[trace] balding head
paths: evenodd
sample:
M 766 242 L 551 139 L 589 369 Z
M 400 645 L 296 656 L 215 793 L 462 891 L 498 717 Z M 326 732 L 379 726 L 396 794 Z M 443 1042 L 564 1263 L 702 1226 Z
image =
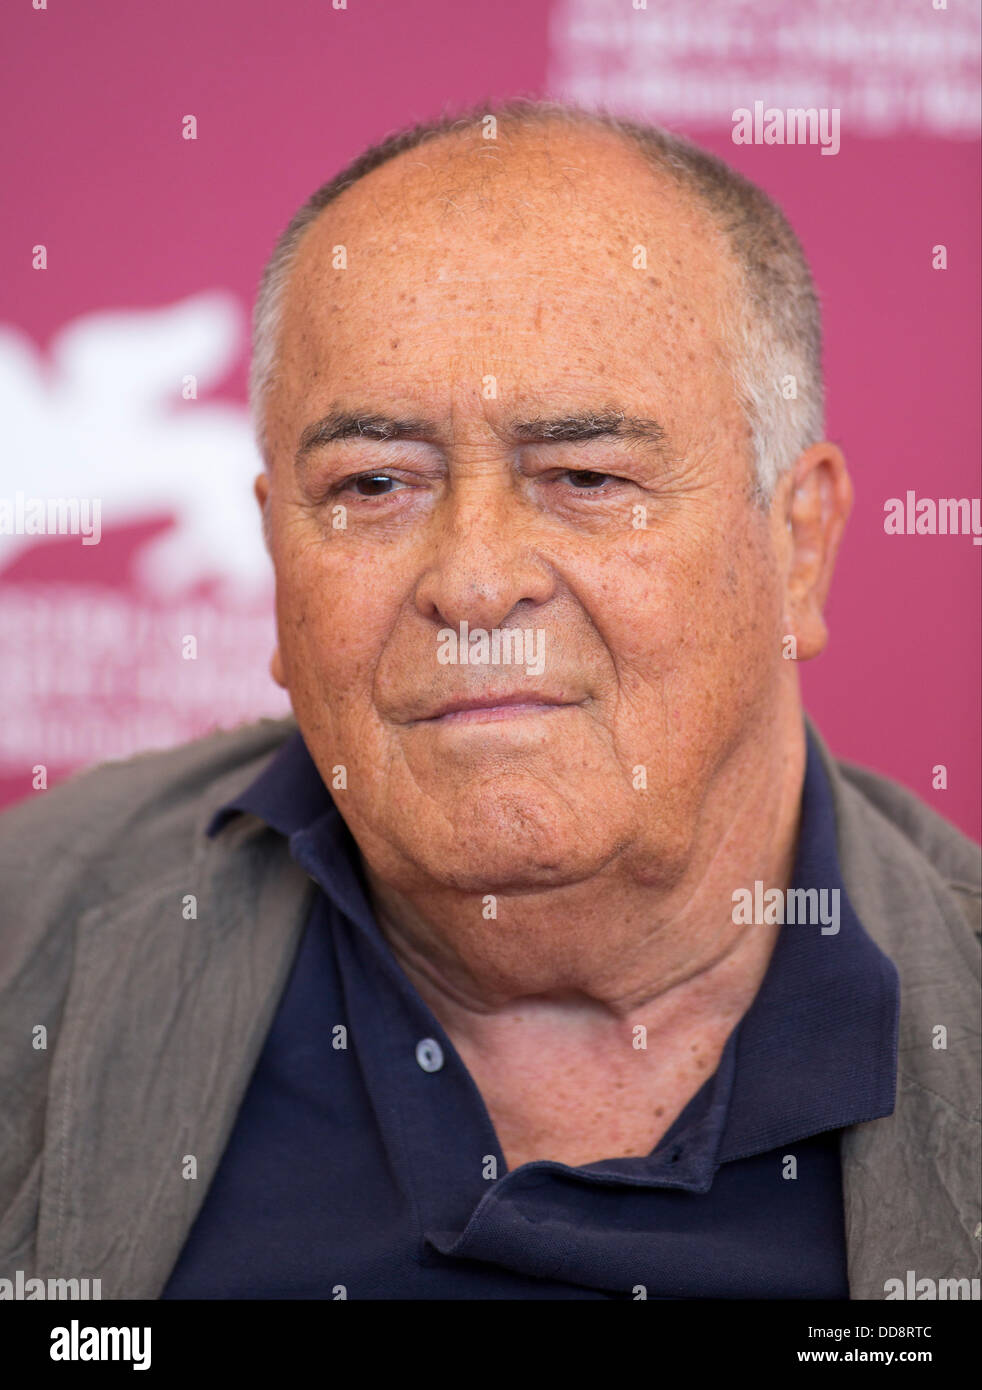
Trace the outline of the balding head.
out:
M 687 190 L 647 169 L 641 155 L 608 131 L 545 125 L 517 129 L 493 146 L 458 131 L 387 162 L 349 187 L 309 226 L 297 250 L 281 306 L 277 375 L 266 406 L 273 454 L 293 459 L 298 422 L 329 381 L 336 396 L 357 403 L 366 377 L 403 402 L 430 400 L 452 431 L 469 394 L 475 391 L 513 424 L 541 417 L 545 401 L 564 415 L 623 411 L 640 418 L 655 400 L 665 445 L 678 459 L 711 449 L 750 448 L 728 370 L 728 329 L 740 291 L 739 268 L 710 215 Z
M 418 215 L 433 216 L 437 210 L 425 205 L 433 193 L 449 213 L 462 208 L 462 178 L 477 206 L 489 198 L 510 199 L 515 230 L 530 226 L 551 202 L 550 190 L 570 176 L 573 216 L 584 217 L 588 204 L 611 220 L 611 233 L 630 236 L 630 229 L 616 224 L 617 199 L 605 202 L 615 170 L 662 202 L 670 183 L 685 204 L 701 206 L 712 220 L 717 255 L 736 260 L 735 289 L 719 307 L 725 314 L 726 362 L 747 427 L 750 456 L 759 500 L 769 501 L 777 478 L 823 430 L 820 315 L 808 268 L 797 239 L 778 208 L 765 194 L 713 156 L 667 131 L 552 103 L 520 101 L 412 127 L 371 148 L 308 199 L 281 236 L 265 270 L 255 308 L 250 396 L 257 438 L 264 459 L 269 460 L 268 402 L 283 366 L 277 361 L 286 295 L 300 246 L 323 211 L 375 171 L 396 160 L 402 167 L 397 183 L 406 201 L 386 209 L 387 226 L 404 230 Z M 522 181 L 522 155 L 532 141 L 546 154 L 545 185 Z M 633 261 L 640 262 L 651 249 L 643 238 L 631 244 Z

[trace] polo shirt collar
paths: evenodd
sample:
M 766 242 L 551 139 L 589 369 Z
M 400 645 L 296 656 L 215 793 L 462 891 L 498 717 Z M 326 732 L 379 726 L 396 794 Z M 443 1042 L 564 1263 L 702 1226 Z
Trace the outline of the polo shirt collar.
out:
M 892 1113 L 895 1102 L 900 989 L 897 968 L 868 935 L 850 902 L 839 868 L 833 798 L 817 745 L 806 725 L 807 758 L 792 887 L 838 893 L 838 932 L 823 934 L 820 924 L 786 924 L 780 932 L 766 975 L 751 1007 L 729 1037 L 715 1072 L 693 1097 L 648 1159 L 606 1160 L 587 1166 L 598 1176 L 644 1181 L 643 1165 L 656 1165 L 663 1182 L 692 1191 L 706 1191 L 719 1164 Z M 289 839 L 291 854 L 319 884 L 329 901 L 365 934 L 400 978 L 406 998 L 416 997 L 382 937 L 369 901 L 357 847 L 298 731 L 285 742 L 253 784 L 214 815 L 207 832 L 214 836 L 235 814 L 250 813 Z
M 328 899 L 354 923 L 367 928 L 371 937 L 381 939 L 369 901 L 356 843 L 327 789 L 298 729 L 283 743 L 266 767 L 242 793 L 218 809 L 207 828 L 207 834 L 214 837 L 237 814 L 251 814 L 288 839 L 291 855 L 321 887 Z

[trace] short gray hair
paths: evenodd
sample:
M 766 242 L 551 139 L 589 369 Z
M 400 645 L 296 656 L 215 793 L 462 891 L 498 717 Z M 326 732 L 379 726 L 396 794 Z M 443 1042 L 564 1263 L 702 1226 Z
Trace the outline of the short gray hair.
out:
M 824 437 L 821 311 L 808 265 L 799 241 L 780 208 L 762 190 L 713 155 L 671 131 L 563 103 L 520 99 L 478 108 L 399 131 L 371 147 L 308 198 L 279 237 L 262 275 L 254 309 L 249 401 L 257 443 L 267 467 L 270 461 L 266 419 L 269 392 L 276 375 L 282 311 L 287 284 L 305 231 L 325 207 L 365 175 L 399 155 L 438 138 L 454 134 L 488 118 L 520 128 L 555 123 L 604 129 L 635 146 L 654 168 L 699 199 L 729 242 L 742 279 L 740 302 L 724 311 L 730 351 L 728 365 L 750 434 L 755 499 L 763 506 L 770 501 L 778 478 L 808 446 Z

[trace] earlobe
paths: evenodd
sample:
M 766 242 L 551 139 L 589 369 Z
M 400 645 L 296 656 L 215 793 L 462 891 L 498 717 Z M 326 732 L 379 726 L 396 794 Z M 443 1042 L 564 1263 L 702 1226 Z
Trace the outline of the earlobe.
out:
M 852 487 L 841 451 L 828 441 L 813 446 L 802 455 L 796 466 L 789 497 L 790 511 L 789 524 L 793 539 L 788 587 L 789 617 L 793 618 L 792 629 L 797 632 L 798 659 L 807 660 L 819 655 L 827 644 L 828 632 L 822 610 L 831 582 L 837 550 L 852 503 Z
M 788 626 L 788 632 L 795 637 L 795 660 L 800 661 L 812 660 L 823 652 L 827 644 L 829 635 L 820 604 L 817 601 L 814 592 L 809 592 L 797 606 Z
M 270 665 L 270 672 L 273 679 L 281 688 L 288 689 L 286 677 L 279 649 L 277 646 L 274 650 Z

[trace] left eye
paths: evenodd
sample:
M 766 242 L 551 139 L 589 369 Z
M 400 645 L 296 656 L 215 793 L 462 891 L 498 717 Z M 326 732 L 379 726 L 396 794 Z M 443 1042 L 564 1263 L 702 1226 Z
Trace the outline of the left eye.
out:
M 567 470 L 563 476 L 570 480 L 573 487 L 578 490 L 597 490 L 607 479 L 612 479 L 612 475 L 590 470 Z
M 359 495 L 367 497 L 387 495 L 393 487 L 399 485 L 399 481 L 391 476 L 383 473 L 363 474 L 348 480 L 348 485 L 354 488 Z

